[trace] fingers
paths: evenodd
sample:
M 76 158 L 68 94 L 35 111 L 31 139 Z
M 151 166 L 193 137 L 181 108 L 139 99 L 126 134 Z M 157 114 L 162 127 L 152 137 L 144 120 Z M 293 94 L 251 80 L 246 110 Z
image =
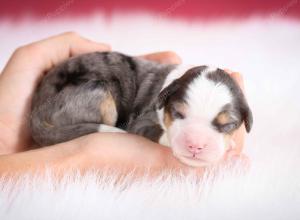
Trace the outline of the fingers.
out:
M 244 142 L 246 131 L 245 126 L 243 125 L 239 127 L 239 129 L 235 131 L 232 137 L 232 138 L 235 143 L 235 145 L 234 150 L 238 153 L 242 152 L 244 146 Z
M 232 78 L 236 81 L 242 90 L 244 93 L 245 91 L 243 78 L 241 74 L 237 72 L 232 72 L 234 73 L 230 74 Z
M 249 158 L 244 154 L 239 152 L 231 151 L 232 152 L 228 152 L 226 156 L 222 162 L 221 165 L 238 165 L 240 170 L 241 171 L 249 172 L 251 166 L 251 162 Z
M 153 61 L 165 64 L 180 64 L 181 62 L 181 58 L 175 53 L 171 51 L 162 51 L 164 52 L 160 52 L 148 54 L 139 56 L 140 57 Z
M 106 44 L 101 43 L 97 43 L 84 38 L 73 32 L 68 32 L 39 41 L 23 46 L 17 49 L 14 53 L 9 63 L 13 61 L 15 65 L 14 66 L 14 70 L 20 67 L 24 73 L 24 69 L 28 69 L 35 70 L 36 73 L 41 73 L 51 68 L 61 62 L 72 56 L 90 52 L 101 51 L 106 51 L 110 50 L 110 46 Z
M 43 56 L 43 62 L 40 63 L 42 69 L 43 68 L 48 69 L 54 66 L 72 56 L 78 55 L 80 54 L 98 51 L 107 51 L 111 49 L 109 45 L 101 43 L 97 43 L 84 38 L 73 32 L 68 32 L 62 34 L 45 39 L 26 46 L 24 48 L 28 47 L 29 53 L 31 52 L 32 56 Z
M 82 37 L 75 35 L 72 43 L 72 40 L 69 48 L 70 52 L 70 56 L 74 56 L 86 53 L 100 51 L 109 51 L 111 50 L 111 46 L 107 44 L 102 43 L 98 43 Z
M 241 153 L 244 145 L 244 141 L 246 132 L 245 126 L 240 126 L 240 128 L 236 131 L 234 133 L 232 137 L 233 141 L 235 142 L 235 146 L 234 150 L 237 154 Z M 241 74 L 237 72 L 234 72 L 228 69 L 225 69 L 225 70 L 237 83 L 240 87 L 244 94 L 245 91 L 243 78 Z
M 228 69 L 224 69 L 236 82 L 240 87 L 241 88 L 244 93 L 245 91 L 243 78 L 241 74 L 237 72 L 234 72 Z

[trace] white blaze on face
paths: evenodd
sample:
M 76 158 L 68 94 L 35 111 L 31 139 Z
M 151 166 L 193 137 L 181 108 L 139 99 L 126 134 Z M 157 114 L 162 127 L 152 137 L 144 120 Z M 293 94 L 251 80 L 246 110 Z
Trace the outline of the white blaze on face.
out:
M 165 80 L 165 81 L 161 90 L 161 91 L 169 85 L 175 80 L 179 78 L 184 75 L 185 72 L 194 67 L 193 65 L 186 65 L 180 64 L 182 65 L 178 65 L 175 69 L 170 72 Z M 163 128 L 164 130 L 168 129 L 164 126 L 164 121 L 163 123 L 164 117 L 164 108 L 163 108 L 159 110 L 158 109 L 157 113 L 160 124 Z M 162 140 L 163 144 L 167 145 L 165 140 Z M 163 138 L 165 138 L 164 136 Z
M 196 78 L 191 82 L 186 92 L 185 100 L 187 104 L 187 106 L 184 119 L 177 119 L 173 121 L 167 132 L 169 141 L 175 156 L 185 163 L 192 166 L 204 166 L 219 161 L 224 154 L 225 150 L 224 134 L 220 133 L 213 128 L 212 122 L 214 119 L 220 112 L 225 105 L 232 102 L 232 97 L 228 88 L 223 84 L 214 82 L 208 79 L 206 75 L 215 70 L 207 68 Z
M 217 115 L 220 111 L 223 106 L 227 104 L 232 102 L 232 96 L 230 93 L 229 88 L 225 85 L 221 83 L 217 83 L 207 78 L 207 74 L 210 73 L 205 71 L 201 75 L 193 80 L 190 85 L 186 93 L 186 100 L 189 107 L 189 111 L 187 115 L 190 117 L 201 118 L 205 120 L 210 123 Z

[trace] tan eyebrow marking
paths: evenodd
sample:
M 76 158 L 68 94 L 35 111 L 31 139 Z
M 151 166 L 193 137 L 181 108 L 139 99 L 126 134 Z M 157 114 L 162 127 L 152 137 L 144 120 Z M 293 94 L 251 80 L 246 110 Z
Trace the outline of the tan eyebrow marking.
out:
M 165 111 L 164 114 L 164 120 L 163 121 L 167 129 L 168 128 L 171 126 L 171 125 L 173 121 L 171 116 L 169 112 Z
M 187 107 L 185 103 L 183 102 L 177 102 L 173 104 L 176 110 L 181 113 L 185 115 L 186 113 Z
M 221 125 L 224 125 L 230 122 L 230 117 L 228 113 L 224 112 L 223 112 L 219 114 L 216 119 L 217 123 Z

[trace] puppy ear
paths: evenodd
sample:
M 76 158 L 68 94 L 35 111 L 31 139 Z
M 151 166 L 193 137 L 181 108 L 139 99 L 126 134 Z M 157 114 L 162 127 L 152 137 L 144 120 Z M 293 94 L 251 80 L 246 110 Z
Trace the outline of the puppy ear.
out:
M 253 117 L 252 112 L 248 105 L 246 101 L 244 99 L 243 105 L 242 103 L 241 110 L 242 118 L 245 124 L 246 130 L 249 133 L 251 130 L 253 123 Z
M 158 104 L 157 102 L 158 109 L 160 109 L 164 106 L 165 106 L 169 99 L 171 95 L 175 93 L 179 88 L 179 82 L 178 84 L 177 80 L 174 80 L 173 82 L 161 91 L 158 97 Z

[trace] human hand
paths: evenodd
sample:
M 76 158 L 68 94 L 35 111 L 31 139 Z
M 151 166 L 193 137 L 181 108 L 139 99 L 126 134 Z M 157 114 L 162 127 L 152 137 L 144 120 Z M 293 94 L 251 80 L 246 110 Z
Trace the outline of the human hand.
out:
M 0 139 L 0 154 L 11 153 L 22 151 L 28 149 L 32 144 L 28 122 L 30 115 L 30 110 L 31 98 L 38 82 L 46 71 L 57 64 L 70 57 L 83 53 L 95 51 L 103 51 L 111 49 L 108 45 L 95 43 L 80 37 L 74 33 L 67 33 L 56 36 L 43 40 L 18 48 L 13 54 L 0 76 L 0 126 L 1 130 Z
M 47 71 L 59 63 L 70 57 L 85 53 L 97 51 L 105 51 L 110 50 L 110 46 L 102 43 L 96 43 L 81 37 L 73 32 L 66 33 L 20 47 L 14 52 L 0 76 L 0 128 L 1 132 L 0 137 L 0 155 L 5 154 L 18 152 L 30 149 L 33 144 L 28 123 L 30 115 L 30 108 L 31 98 L 38 82 Z M 143 56 L 144 58 L 165 63 L 179 63 L 180 59 L 177 55 L 171 52 L 162 52 L 160 53 L 148 54 Z
M 246 132 L 246 128 L 245 127 L 243 123 L 238 130 L 237 128 L 232 137 L 233 144 L 233 148 L 229 150 L 231 151 L 225 156 L 228 157 L 241 155 L 244 145 L 244 140 Z M 240 73 L 231 71 L 231 70 L 226 69 L 225 71 L 235 80 L 240 87 L 243 92 L 244 94 L 245 92 L 244 83 L 242 75 Z
M 92 168 L 106 167 L 113 164 L 113 168 L 122 173 L 128 174 L 128 171 L 134 170 L 138 173 L 151 170 L 150 175 L 160 174 L 163 170 L 184 171 L 195 171 L 201 175 L 205 170 L 205 168 L 193 168 L 181 163 L 173 155 L 171 148 L 164 147 L 143 137 L 131 134 L 119 133 L 98 133 L 82 137 L 69 142 L 69 144 L 74 145 L 76 141 L 78 145 L 83 146 L 83 151 L 84 153 L 80 160 L 76 160 L 80 164 L 79 166 L 83 172 Z M 246 131 L 245 127 L 243 124 L 233 135 L 234 147 L 225 153 L 223 160 L 217 165 L 222 166 L 229 162 L 229 163 L 239 161 L 243 168 L 247 168 L 250 163 L 246 155 L 242 155 L 243 144 Z M 231 77 L 236 81 L 244 92 L 244 86 L 242 77 L 239 73 L 226 70 Z M 70 163 L 75 162 L 72 159 Z
M 0 138 L 0 154 L 16 153 L 22 151 L 29 150 L 33 144 L 28 126 L 28 121 L 30 114 L 30 108 L 31 98 L 37 84 L 45 72 L 51 68 L 69 57 L 88 52 L 111 50 L 108 45 L 92 42 L 81 37 L 74 33 L 66 33 L 22 47 L 16 50 L 4 69 L 2 75 L 0 75 L 0 127 L 1 131 Z M 65 167 L 71 164 L 83 169 L 94 167 L 98 168 L 106 165 L 110 165 L 124 167 L 132 168 L 138 166 L 145 167 L 154 167 L 161 168 L 165 167 L 174 168 L 179 167 L 183 169 L 184 165 L 178 162 L 172 155 L 171 150 L 144 138 L 129 134 L 120 134 L 98 133 L 82 137 L 74 140 L 49 147 L 1 157 L 2 166 L 3 170 L 11 169 L 10 171 L 27 168 L 24 164 L 25 160 L 28 166 L 35 167 L 45 163 L 55 164 L 55 167 Z M 175 64 L 180 63 L 180 58 L 175 54 L 171 52 L 162 52 L 141 56 L 147 59 L 164 63 Z M 242 128 L 237 132 L 235 140 L 238 146 L 242 146 L 243 140 L 243 131 Z M 233 78 L 239 79 L 236 75 L 232 74 Z M 119 149 L 122 144 L 122 151 Z

